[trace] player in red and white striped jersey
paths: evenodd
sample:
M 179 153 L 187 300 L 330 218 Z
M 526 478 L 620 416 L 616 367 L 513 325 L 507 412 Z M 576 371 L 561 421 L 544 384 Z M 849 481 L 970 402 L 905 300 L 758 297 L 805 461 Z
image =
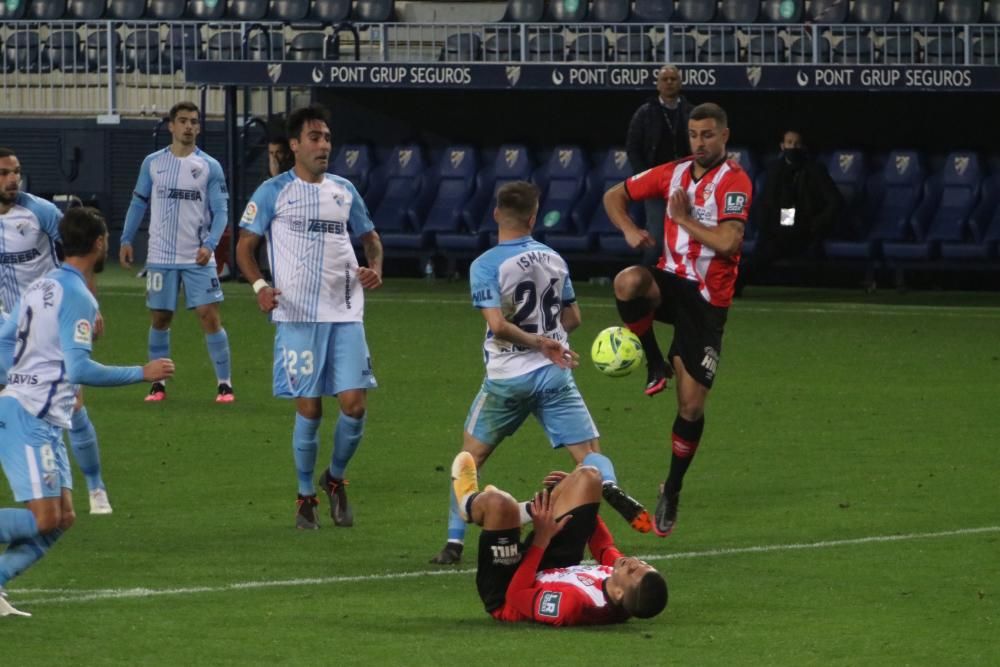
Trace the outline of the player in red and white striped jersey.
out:
M 479 492 L 475 459 L 466 451 L 457 456 L 452 467 L 453 482 L 462 517 L 481 526 L 477 571 L 477 589 L 487 612 L 501 622 L 531 621 L 559 626 L 621 623 L 631 617 L 648 618 L 659 614 L 667 604 L 667 585 L 661 574 L 642 560 L 623 556 L 597 512 L 602 496 L 600 471 L 590 466 L 579 466 L 573 473 L 551 472 L 545 482 L 556 487 L 538 494 L 531 502 L 521 505 L 509 494 L 490 485 Z M 531 520 L 535 531 L 521 544 L 520 525 Z M 598 565 L 581 565 L 587 544 Z
M 649 247 L 654 243 L 647 231 L 638 228 L 628 214 L 629 202 L 661 197 L 667 201 L 663 246 L 657 267 L 631 266 L 616 275 L 614 286 L 618 309 L 624 323 L 641 339 L 649 368 L 645 393 L 651 397 L 666 388 L 670 377 L 677 375 L 678 412 L 673 425 L 671 467 L 660 493 L 654 521 L 654 532 L 665 538 L 675 527 L 683 478 L 698 447 L 704 426 L 704 405 L 715 378 L 721 352 L 723 332 L 737 276 L 742 240 L 752 198 L 751 180 L 738 164 L 727 159 L 728 120 L 724 109 L 708 102 L 693 109 L 687 126 L 693 155 L 649 169 L 608 190 L 603 199 L 610 221 L 622 230 L 631 248 Z M 665 360 L 654 334 L 653 320 L 672 324 L 675 333 Z

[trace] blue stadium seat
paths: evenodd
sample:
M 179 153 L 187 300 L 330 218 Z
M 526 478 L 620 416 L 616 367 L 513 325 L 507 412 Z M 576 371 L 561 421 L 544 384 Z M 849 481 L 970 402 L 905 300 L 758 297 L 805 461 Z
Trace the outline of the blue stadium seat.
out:
M 322 23 L 335 24 L 348 20 L 351 16 L 351 0 L 312 0 L 309 16 L 309 21 L 317 21 Z
M 51 30 L 45 44 L 51 69 L 67 73 L 80 73 L 86 71 L 86 60 L 82 47 L 82 41 L 77 31 L 69 29 Z
M 504 30 L 491 35 L 487 38 L 484 44 L 484 60 L 497 62 L 516 61 L 521 60 L 520 32 L 516 30 Z
M 570 52 L 569 59 L 574 61 L 595 62 L 605 62 L 609 60 L 610 46 L 606 36 L 602 33 L 591 33 L 579 34 L 570 48 Z
M 826 161 L 826 169 L 841 195 L 844 204 L 840 218 L 830 233 L 830 237 L 825 243 L 841 241 L 859 241 L 863 239 L 867 230 L 862 223 L 863 219 L 861 207 L 867 175 L 867 168 L 864 155 L 858 150 L 837 150 L 832 153 Z
M 973 42 L 972 47 L 972 60 L 973 64 L 1000 64 L 1000 41 L 991 33 L 985 33 L 990 28 L 982 26 L 983 32 L 979 33 L 980 37 Z
M 697 0 L 681 0 L 680 3 L 688 12 L 682 20 L 680 16 L 681 8 L 675 13 L 672 0 L 635 0 L 631 16 L 631 21 L 641 23 L 659 23 L 674 20 L 688 22 L 704 22 L 698 20 L 697 5 L 704 5 L 713 4 L 712 13 L 714 16 L 714 3 L 701 2 Z M 687 18 L 692 15 L 696 18 Z
M 288 60 L 310 61 L 322 60 L 327 57 L 328 38 L 326 34 L 321 32 L 300 32 L 293 37 L 288 49 Z
M 867 35 L 859 35 L 853 34 L 846 36 L 838 43 L 832 46 L 832 62 L 840 64 L 869 64 L 878 62 L 878 53 L 874 41 Z
M 168 51 L 161 48 L 159 31 L 155 29 L 140 28 L 127 35 L 124 44 L 124 56 L 127 70 L 137 70 L 144 74 L 170 74 L 174 73 L 173 62 Z
M 910 240 L 883 242 L 883 255 L 887 260 L 902 261 L 928 260 L 936 257 L 939 245 L 944 242 L 963 242 L 969 239 L 968 221 L 978 200 L 981 188 L 982 176 L 977 154 L 960 150 L 949 154 L 941 171 L 928 180 L 922 202 L 910 220 Z
M 416 208 L 423 183 L 426 166 L 422 149 L 416 145 L 405 145 L 394 148 L 386 165 L 386 180 L 383 194 L 372 217 L 385 247 L 401 249 L 420 249 L 423 241 Z
M 983 16 L 983 21 L 987 23 L 1000 23 L 1000 0 L 988 0 Z
M 825 24 L 841 24 L 846 22 L 850 3 L 845 0 L 811 0 L 807 9 L 805 17 L 806 22 Z
M 206 56 L 208 60 L 239 60 L 243 59 L 243 39 L 242 34 L 239 30 L 227 28 L 211 34 L 208 40 L 206 50 Z
M 455 62 L 478 61 L 482 60 L 482 41 L 480 36 L 475 33 L 459 33 L 450 35 L 446 38 L 445 45 L 442 50 L 441 60 L 447 62 Z
M 600 24 L 621 23 L 628 21 L 630 13 L 630 4 L 629 0 L 593 0 L 588 18 L 591 22 Z
M 504 15 L 501 20 L 505 22 L 524 23 L 533 23 L 541 21 L 544 13 L 544 0 L 508 0 Z
M 970 238 L 961 242 L 943 242 L 940 247 L 941 257 L 946 260 L 984 260 L 997 257 L 1000 244 L 1000 174 L 995 174 L 983 180 L 980 202 L 968 219 L 968 229 Z
M 146 0 L 111 0 L 108 9 L 108 17 L 117 20 L 136 20 L 142 18 L 146 10 Z
M 109 48 L 113 57 L 115 70 L 120 71 L 127 70 L 122 55 L 122 40 L 120 34 L 114 30 L 102 29 L 88 34 L 85 41 L 85 53 L 87 61 L 87 68 L 89 72 L 108 72 L 108 66 Z
M 737 23 L 748 24 L 757 21 L 760 15 L 761 5 L 759 0 L 721 0 L 717 19 L 722 22 L 727 23 Z
M 918 51 L 918 45 L 914 38 L 912 30 L 908 28 L 894 29 L 890 31 L 885 39 L 882 50 L 882 61 L 887 64 L 911 64 Z
M 711 33 L 702 45 L 699 51 L 699 61 L 709 63 L 730 63 L 739 61 L 741 50 L 739 41 L 735 32 Z
M 814 47 L 812 38 L 808 36 L 804 36 L 793 41 L 790 46 L 789 51 L 789 56 L 790 62 L 797 63 L 808 63 L 813 62 L 814 55 L 813 51 Z M 817 52 L 816 54 L 817 62 L 823 63 L 827 63 L 831 61 L 831 45 L 829 40 L 825 36 L 821 36 L 817 45 Z
M 492 212 L 496 205 L 496 192 L 504 184 L 515 181 L 529 181 L 533 167 L 528 149 L 522 144 L 506 144 L 499 147 L 496 156 L 491 165 L 480 171 L 476 178 L 476 192 L 468 207 L 469 213 L 469 229 L 475 227 L 478 232 L 496 235 L 496 227 Z
M 422 229 L 425 247 L 433 247 L 436 234 L 464 234 L 480 238 L 475 229 L 469 229 L 466 208 L 474 193 L 479 164 L 478 154 L 472 146 L 464 145 L 456 145 L 445 148 L 438 167 L 435 171 L 433 182 L 428 189 L 429 206 L 425 215 Z M 443 251 L 448 249 L 447 244 L 438 248 Z
M 279 21 L 287 23 L 302 21 L 308 16 L 310 8 L 310 0 L 272 0 L 270 6 L 268 17 L 271 20 Z
M 354 20 L 361 23 L 385 22 L 394 20 L 395 14 L 394 0 L 355 0 L 354 9 Z
M 105 12 L 107 0 L 69 0 L 67 11 L 65 18 L 77 20 L 93 20 L 102 18 Z
M 643 62 L 650 61 L 653 56 L 653 45 L 651 37 L 644 33 L 626 33 L 616 38 L 615 55 L 615 60 L 619 62 Z
M 612 224 L 605 211 L 602 200 L 605 192 L 615 185 L 625 180 L 632 175 L 625 148 L 617 147 L 608 151 L 588 176 L 587 198 L 573 214 L 578 229 L 586 229 L 591 241 L 591 247 L 603 254 L 617 256 L 629 255 L 637 257 L 639 253 L 628 246 L 621 231 Z M 634 220 L 638 221 L 643 205 L 635 203 L 630 206 L 630 212 Z
M 862 222 L 868 229 L 865 238 L 859 241 L 828 241 L 825 245 L 826 255 L 836 258 L 871 260 L 879 257 L 882 243 L 909 239 L 911 221 L 921 197 L 924 181 L 924 172 L 919 153 L 900 150 L 889 154 L 881 173 L 870 177 L 866 185 L 863 207 L 864 215 Z
M 65 0 L 32 0 L 26 3 L 25 0 L 20 0 L 19 5 L 23 8 L 27 3 L 27 10 L 25 18 L 29 19 L 46 21 L 51 20 L 58 20 L 64 18 L 67 9 Z M 9 17 L 10 20 L 17 17 Z
M 188 17 L 199 20 L 210 20 L 214 21 L 222 18 L 225 12 L 226 6 L 225 0 L 189 0 L 188 5 Z
M 241 21 L 258 21 L 262 19 L 267 15 L 268 9 L 268 0 L 229 0 L 228 18 Z
M 200 31 L 196 25 L 187 24 L 185 25 L 176 25 L 169 28 L 163 43 L 165 54 L 170 59 L 174 72 L 183 70 L 185 63 L 190 60 L 201 59 L 202 55 L 202 44 Z
M 565 60 L 566 51 L 564 38 L 562 34 L 546 31 L 530 37 L 528 44 L 528 51 L 526 60 L 537 62 L 561 62 Z
M 186 0 L 149 0 L 146 12 L 146 18 L 167 21 L 177 20 L 182 17 L 186 8 Z
M 937 18 L 938 0 L 898 0 L 893 21 L 904 24 L 925 24 L 934 23 Z
M 546 5 L 545 11 L 543 15 L 543 20 L 547 22 L 562 23 L 580 23 L 586 20 L 588 8 L 588 4 L 586 0 L 550 0 Z
M 801 23 L 804 9 L 804 4 L 803 0 L 762 0 L 760 16 L 764 22 L 771 23 L 780 23 L 784 24 L 793 23 Z
M 12 0 L 9 2 L 0 3 L 0 21 L 12 21 L 24 18 L 27 8 L 27 0 Z M 38 2 L 43 5 L 48 3 Z
M 928 39 L 924 48 L 925 62 L 929 64 L 965 64 L 965 41 L 953 33 L 952 35 L 937 37 Z
M 892 16 L 893 4 L 893 0 L 855 0 L 853 8 L 851 9 L 850 18 L 851 22 L 862 24 L 885 24 L 890 22 Z
M 553 150 L 549 159 L 538 175 L 538 183 L 544 193 L 540 205 L 534 234 L 558 251 L 574 252 L 589 250 L 590 242 L 585 229 L 578 229 L 572 215 L 584 193 L 588 167 L 582 150 L 575 146 L 558 146 Z
M 285 41 L 282 32 L 278 29 L 269 29 L 268 31 L 256 30 L 249 36 L 247 47 L 249 60 L 264 61 L 284 60 L 285 55 Z
M 39 73 L 48 72 L 51 67 L 47 53 L 43 56 L 41 40 L 37 31 L 33 30 L 17 30 L 8 35 L 4 47 L 5 59 L 13 68 L 22 73 Z
M 330 172 L 350 181 L 366 200 L 366 204 L 370 207 L 377 203 L 366 199 L 369 188 L 369 181 L 373 165 L 373 158 L 370 148 L 364 144 L 343 144 L 336 153 L 330 165 Z
M 786 61 L 786 54 L 784 42 L 778 34 L 770 28 L 761 33 L 751 36 L 747 48 L 747 61 L 751 63 L 781 63 Z
M 677 64 L 695 62 L 697 58 L 697 41 L 693 35 L 674 32 L 670 37 L 669 53 L 666 53 L 666 37 L 655 44 L 653 56 L 655 62 L 666 62 Z
M 947 0 L 941 3 L 941 11 L 938 21 L 951 24 L 972 24 L 977 23 L 982 19 L 983 13 L 983 2 L 980 0 Z

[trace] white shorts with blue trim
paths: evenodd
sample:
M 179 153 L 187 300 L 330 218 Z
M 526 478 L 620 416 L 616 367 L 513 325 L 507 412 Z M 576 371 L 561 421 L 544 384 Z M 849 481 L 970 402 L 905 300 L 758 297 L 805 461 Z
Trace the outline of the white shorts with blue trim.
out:
M 275 340 L 273 375 L 273 392 L 276 397 L 287 398 L 334 396 L 343 391 L 354 389 L 372 389 L 377 387 L 362 322 L 314 323 L 278 322 Z
M 570 370 L 548 365 L 515 378 L 500 380 L 486 379 L 471 406 L 465 424 L 465 430 L 486 445 L 495 446 L 518 429 L 530 414 L 534 414 L 547 435 L 553 448 L 578 444 L 600 436 Z
M 147 291 L 146 306 L 152 310 L 176 311 L 180 286 L 183 282 L 186 309 L 193 309 L 200 306 L 224 301 L 223 294 L 215 266 L 197 266 L 171 267 L 148 265 L 146 283 Z
M 62 439 L 62 429 L 27 412 L 15 398 L 0 396 L 0 461 L 16 501 L 24 502 L 46 498 L 60 497 L 63 489 L 72 489 L 72 478 L 66 449 Z

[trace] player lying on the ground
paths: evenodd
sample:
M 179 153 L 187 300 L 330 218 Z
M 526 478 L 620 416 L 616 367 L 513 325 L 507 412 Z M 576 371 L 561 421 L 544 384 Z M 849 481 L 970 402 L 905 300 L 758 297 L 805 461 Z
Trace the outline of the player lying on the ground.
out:
M 477 589 L 487 612 L 497 619 L 505 622 L 530 621 L 555 625 L 590 625 L 622 622 L 631 617 L 650 618 L 660 613 L 667 604 L 667 586 L 664 577 L 648 564 L 636 558 L 623 556 L 614 544 L 612 536 L 598 514 L 601 497 L 601 474 L 596 468 L 581 465 L 573 473 L 553 472 L 546 479 L 547 488 L 529 503 L 519 504 L 511 495 L 490 485 L 479 491 L 475 461 L 469 452 L 460 452 L 452 464 L 453 484 L 463 518 L 481 526 L 477 572 Z M 522 509 L 530 516 L 534 530 L 521 544 Z M 584 546 L 588 545 L 597 565 L 582 565 Z

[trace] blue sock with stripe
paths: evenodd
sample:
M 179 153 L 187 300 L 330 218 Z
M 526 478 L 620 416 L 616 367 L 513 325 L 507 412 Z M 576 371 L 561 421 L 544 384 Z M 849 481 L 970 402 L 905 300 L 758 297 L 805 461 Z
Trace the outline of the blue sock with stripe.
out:
M 231 362 L 229 342 L 226 330 L 223 328 L 217 332 L 212 334 L 206 334 L 205 339 L 209 354 L 214 366 L 217 379 L 220 383 L 224 382 L 231 385 Z
M 318 440 L 317 433 L 322 419 L 309 419 L 296 413 L 295 424 L 293 434 L 293 452 L 298 481 L 298 494 L 303 495 L 315 495 L 315 487 L 312 479 L 316 462 L 318 447 Z
M 101 473 L 100 454 L 96 431 L 88 415 L 87 408 L 83 407 L 72 415 L 69 433 L 69 440 L 76 462 L 85 476 L 88 490 L 92 491 L 105 488 Z
M 582 464 L 595 467 L 600 471 L 603 482 L 611 482 L 618 483 L 613 465 L 610 459 L 601 453 L 592 452 L 583 459 Z
M 341 412 L 334 433 L 334 444 L 329 473 L 334 479 L 343 479 L 347 465 L 355 453 L 360 443 L 363 433 L 365 421 L 365 416 L 358 418 L 351 417 Z
M 63 530 L 56 530 L 43 535 L 37 534 L 32 537 L 19 539 L 12 542 L 4 553 L 0 555 L 0 587 L 5 586 L 9 581 L 23 572 L 36 562 L 42 558 L 62 534 Z
M 448 541 L 463 543 L 466 532 L 466 524 L 459 513 L 458 506 L 458 502 L 455 495 L 453 485 L 449 480 L 450 494 L 450 502 L 448 520 Z
M 9 544 L 15 541 L 38 535 L 38 527 L 33 514 L 30 510 L 21 508 L 5 508 L 0 510 L 0 544 Z
M 170 348 L 170 329 L 160 330 L 151 327 L 148 336 L 148 355 L 149 360 L 154 360 L 164 358 L 169 358 Z

